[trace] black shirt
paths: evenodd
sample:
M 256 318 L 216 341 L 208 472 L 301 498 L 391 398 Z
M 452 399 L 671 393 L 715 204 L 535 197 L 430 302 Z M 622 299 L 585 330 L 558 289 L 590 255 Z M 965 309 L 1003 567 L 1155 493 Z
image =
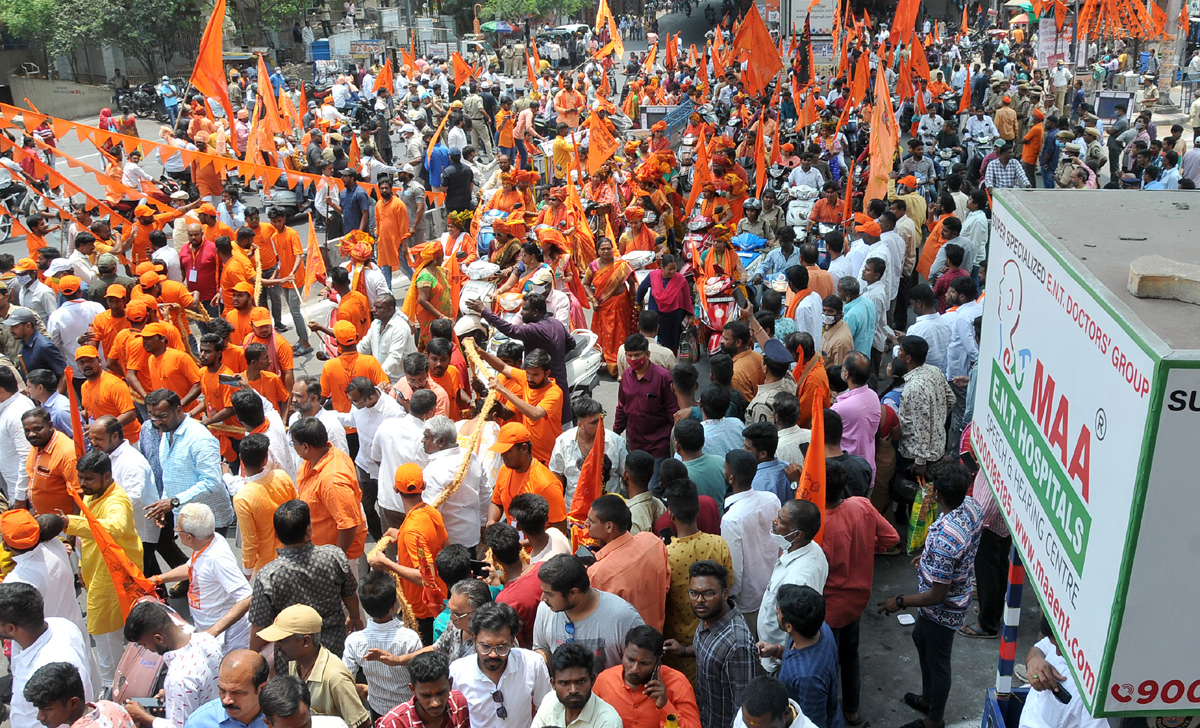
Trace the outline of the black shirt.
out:
M 461 162 L 449 164 L 443 171 L 442 178 L 443 187 L 447 190 L 445 203 L 448 209 L 460 210 L 470 208 L 473 179 L 473 171 L 465 163 Z
M 872 469 L 869 463 L 861 456 L 843 452 L 843 454 L 832 458 L 826 458 L 826 462 L 837 462 L 841 464 L 846 477 L 846 497 L 855 496 L 867 496 L 871 486 Z

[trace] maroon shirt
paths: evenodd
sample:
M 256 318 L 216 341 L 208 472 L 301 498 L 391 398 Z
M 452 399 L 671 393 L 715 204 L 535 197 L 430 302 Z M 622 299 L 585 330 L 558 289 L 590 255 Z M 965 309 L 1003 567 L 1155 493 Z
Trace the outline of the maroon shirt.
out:
M 217 295 L 220 264 L 214 242 L 205 239 L 198 250 L 194 251 L 190 243 L 183 245 L 179 251 L 182 274 L 189 290 L 197 294 L 204 303 L 210 302 Z
M 526 569 L 520 577 L 507 583 L 495 598 L 496 602 L 510 605 L 515 609 L 522 622 L 522 628 L 518 636 L 519 647 L 532 649 L 532 638 L 534 625 L 542 594 L 541 584 L 538 574 L 542 561 Z
M 643 450 L 658 458 L 670 456 L 669 445 L 674 416 L 678 409 L 678 403 L 674 392 L 670 373 L 662 366 L 650 362 L 643 377 L 639 377 L 631 367 L 623 373 L 619 384 L 618 400 L 613 431 L 618 434 L 627 433 L 629 450 Z

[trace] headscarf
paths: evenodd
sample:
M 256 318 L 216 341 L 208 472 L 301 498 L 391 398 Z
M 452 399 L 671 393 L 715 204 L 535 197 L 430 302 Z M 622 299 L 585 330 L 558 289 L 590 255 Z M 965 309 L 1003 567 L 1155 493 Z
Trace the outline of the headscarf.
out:
M 110 108 L 102 108 L 99 115 L 98 127 L 106 131 L 115 131 L 115 124 L 112 119 L 112 113 Z
M 550 189 L 548 194 L 550 198 L 556 199 L 561 201 L 566 199 L 567 195 L 566 187 L 558 186 L 560 187 L 554 187 Z
M 625 216 L 628 221 L 643 221 L 645 214 L 645 209 L 637 205 L 628 207 L 625 211 Z
M 462 211 L 453 212 L 448 215 L 448 222 L 456 227 L 461 231 L 469 230 L 474 214 L 473 210 L 460 210 Z
M 412 282 L 405 297 L 402 307 L 402 313 L 411 321 L 415 321 L 419 305 L 418 287 L 416 285 L 416 280 L 421 272 L 432 265 L 434 260 L 443 252 L 441 241 L 431 241 L 411 250 L 418 260 L 418 264 L 411 277 Z

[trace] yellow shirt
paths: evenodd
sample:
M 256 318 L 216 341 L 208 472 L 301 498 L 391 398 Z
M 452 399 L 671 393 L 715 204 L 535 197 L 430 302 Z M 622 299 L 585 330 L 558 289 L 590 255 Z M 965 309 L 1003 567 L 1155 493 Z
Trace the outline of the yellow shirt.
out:
M 573 155 L 574 147 L 568 137 L 556 137 L 552 145 L 554 172 L 555 176 L 560 179 L 566 179 L 569 171 L 573 165 Z
M 67 535 L 81 538 L 81 571 L 87 591 L 87 625 L 90 635 L 103 634 L 123 629 L 124 621 L 112 576 L 94 538 L 86 517 L 82 515 L 68 516 Z M 84 496 L 84 502 L 113 540 L 133 563 L 139 565 L 143 563 L 143 547 L 135 527 L 131 501 L 120 485 L 114 484 L 101 496 Z
M 684 645 L 691 645 L 699 620 L 693 613 L 687 592 L 690 581 L 688 571 L 690 564 L 700 560 L 712 560 L 724 566 L 729 571 L 732 587 L 733 569 L 731 554 L 727 543 L 723 537 L 701 531 L 686 537 L 675 537 L 667 544 L 668 564 L 670 571 L 670 583 L 666 600 L 666 618 L 663 633 L 665 638 L 674 639 Z M 695 657 L 675 658 L 669 656 L 663 660 L 670 666 L 683 672 L 690 682 L 694 682 L 696 674 Z

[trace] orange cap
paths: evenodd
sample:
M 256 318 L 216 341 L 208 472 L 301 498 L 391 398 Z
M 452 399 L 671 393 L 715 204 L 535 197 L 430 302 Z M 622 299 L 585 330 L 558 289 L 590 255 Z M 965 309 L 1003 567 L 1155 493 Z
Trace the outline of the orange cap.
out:
M 860 233 L 876 238 L 881 237 L 882 233 L 881 227 L 879 226 L 878 222 L 872 220 L 865 223 L 856 224 L 856 230 Z
M 59 282 L 60 291 L 64 294 L 71 294 L 77 292 L 82 287 L 82 282 L 79 277 L 72 275 L 68 275 L 61 278 Z
M 127 292 L 124 286 L 120 284 L 111 284 L 106 288 L 105 297 L 126 298 Z
M 357 343 L 359 336 L 356 328 L 351 322 L 345 321 L 338 321 L 333 328 L 335 338 L 339 344 L 346 345 L 351 345 Z
M 159 274 L 152 269 L 141 274 L 139 278 L 139 282 L 143 290 L 153 287 L 162 281 L 166 280 L 166 277 Z
M 152 208 L 147 205 L 138 205 L 135 209 L 134 214 L 136 218 L 147 217 L 154 215 Z
M 254 286 L 247 282 L 243 281 L 238 283 L 233 287 L 233 291 L 246 293 L 253 296 L 254 292 Z
M 271 324 L 271 317 L 269 311 L 261 307 L 256 307 L 252 309 L 250 321 L 252 326 L 267 325 Z
M 902 177 L 898 180 L 898 184 L 911 188 L 915 189 L 918 185 L 917 178 L 913 175 L 909 175 Z
M 135 269 L 135 275 L 140 276 L 149 271 L 154 271 L 155 269 L 154 263 L 150 261 L 144 261 L 138 264 Z
M 196 210 L 197 214 L 210 215 L 215 217 L 217 214 L 217 209 L 210 203 L 204 203 Z
M 40 538 L 40 528 L 35 518 L 27 509 L 11 509 L 0 515 L 0 533 L 6 543 L 16 549 L 23 550 L 31 549 L 38 545 Z
M 75 353 L 75 359 L 78 360 L 84 358 L 99 358 L 99 352 L 94 346 L 88 345 L 84 345 L 78 347 Z
M 522 443 L 531 441 L 531 436 L 526 426 L 518 422 L 511 422 L 502 426 L 495 443 L 489 450 L 491 452 L 502 454 L 508 451 L 513 446 Z
M 422 493 L 425 489 L 422 469 L 414 463 L 406 463 L 397 468 L 394 479 L 394 489 L 399 493 L 412 495 Z
M 28 272 L 37 270 L 37 265 L 35 261 L 30 258 L 23 258 L 18 261 L 14 267 L 14 270 L 20 272 Z
M 135 300 L 126 305 L 126 318 L 133 322 L 140 322 L 146 319 L 148 315 L 148 309 L 144 302 Z
M 169 324 L 162 322 L 154 322 L 145 326 L 142 331 L 143 337 L 158 336 L 169 337 L 172 328 Z

